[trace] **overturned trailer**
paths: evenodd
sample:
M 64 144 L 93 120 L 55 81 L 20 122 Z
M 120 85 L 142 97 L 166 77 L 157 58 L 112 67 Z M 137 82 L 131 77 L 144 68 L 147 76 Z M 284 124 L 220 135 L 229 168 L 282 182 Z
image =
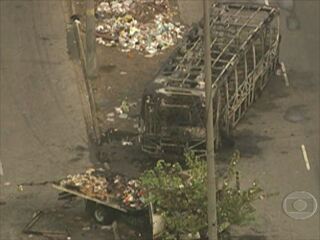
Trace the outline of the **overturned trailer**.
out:
M 231 130 L 235 127 L 246 111 L 266 85 L 268 81 L 275 72 L 278 64 L 280 36 L 279 31 L 279 10 L 273 7 L 258 5 L 228 4 L 213 4 L 210 17 L 212 68 L 212 105 L 214 112 L 215 145 L 219 147 L 222 134 L 229 135 Z M 201 154 L 205 154 L 205 109 L 204 68 L 202 22 L 191 28 L 173 53 L 162 67 L 154 79 L 145 90 L 142 101 L 140 128 L 140 138 L 143 151 L 151 153 L 181 153 L 186 150 L 192 150 Z

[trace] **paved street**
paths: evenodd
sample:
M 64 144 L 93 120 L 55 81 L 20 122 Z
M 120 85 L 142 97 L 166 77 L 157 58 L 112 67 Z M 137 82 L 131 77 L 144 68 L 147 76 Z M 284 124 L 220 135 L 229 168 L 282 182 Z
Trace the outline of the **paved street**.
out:
M 69 59 L 66 46 L 65 16 L 66 8 L 61 1 L 1 1 L 1 95 L 1 160 L 3 165 L 4 175 L 0 176 L 1 192 L 0 199 L 1 203 L 0 238 L 4 240 L 30 239 L 21 233 L 23 226 L 29 221 L 36 210 L 53 211 L 63 211 L 59 214 L 68 214 L 62 210 L 62 203 L 57 201 L 57 192 L 51 188 L 49 184 L 45 186 L 24 186 L 22 192 L 18 191 L 17 184 L 32 182 L 36 183 L 51 180 L 56 180 L 65 176 L 69 173 L 75 173 L 90 165 L 87 158 L 86 133 L 76 81 L 82 76 Z M 75 222 L 67 218 L 49 221 L 46 230 L 52 230 L 53 224 L 58 222 L 63 228 L 67 221 Z M 81 214 L 83 209 L 77 211 Z M 50 219 L 55 219 L 53 214 Z
M 95 226 L 83 211 L 83 204 L 79 201 L 72 202 L 69 206 L 57 201 L 57 192 L 48 185 L 25 186 L 20 191 L 16 185 L 27 182 L 37 183 L 61 178 L 70 173 L 75 173 L 91 166 L 88 155 L 86 134 L 77 82 L 82 76 L 80 69 L 70 60 L 67 52 L 66 35 L 67 9 L 63 1 L 41 0 L 1 0 L 0 22 L 1 26 L 0 52 L 1 82 L 1 129 L 0 156 L 4 173 L 0 178 L 0 240 L 30 239 L 27 235 L 21 233 L 22 228 L 30 219 L 36 210 L 43 210 L 47 213 L 41 224 L 48 230 L 61 230 L 67 225 L 74 239 L 113 239 L 107 230 L 92 230 Z M 257 203 L 258 221 L 249 231 L 253 236 L 244 236 L 242 240 L 320 240 L 319 224 L 319 209 L 313 217 L 306 220 L 296 220 L 289 217 L 284 213 L 282 203 L 287 195 L 295 191 L 307 191 L 317 198 L 320 205 L 320 178 L 319 119 L 320 113 L 319 84 L 320 2 L 316 0 L 295 1 L 297 14 L 301 29 L 294 31 L 288 30 L 286 23 L 287 11 L 282 10 L 281 25 L 282 38 L 281 49 L 281 58 L 287 69 L 290 87 L 286 87 L 282 78 L 274 79 L 234 131 L 236 146 L 241 152 L 240 174 L 244 185 L 257 178 L 267 192 L 279 192 L 277 196 Z M 110 73 L 101 73 L 105 78 L 99 79 L 106 87 L 112 86 L 108 99 L 98 96 L 98 108 L 103 109 L 105 115 L 119 105 L 125 96 L 129 96 L 129 100 L 138 101 L 144 85 L 152 75 L 168 53 L 152 60 L 134 56 L 134 60 L 120 54 L 114 49 L 98 47 L 100 59 L 100 69 Z M 149 159 L 136 149 L 109 144 L 107 148 L 107 159 L 111 168 L 129 174 L 136 171 L 136 166 Z M 189 24 L 201 16 L 202 4 L 200 0 L 181 0 L 179 4 L 182 19 Z M 305 146 L 311 166 L 308 172 L 301 150 L 301 144 Z M 120 121 L 120 126 L 110 122 L 110 127 L 121 128 L 127 124 Z M 119 71 L 128 71 L 127 76 L 120 76 Z M 91 226 L 91 231 L 83 231 L 82 227 Z M 136 118 L 129 123 L 132 131 Z M 279 3 L 270 0 L 271 5 Z M 282 2 L 282 7 L 286 6 L 287 2 Z M 34 236 L 31 239 L 41 239 Z

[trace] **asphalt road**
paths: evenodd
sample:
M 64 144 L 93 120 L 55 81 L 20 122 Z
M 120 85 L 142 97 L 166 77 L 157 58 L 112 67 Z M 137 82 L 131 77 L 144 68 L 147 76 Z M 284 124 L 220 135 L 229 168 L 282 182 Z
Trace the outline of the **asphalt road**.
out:
M 258 215 L 257 221 L 253 227 L 247 229 L 247 235 L 240 239 L 309 240 L 320 240 L 319 206 L 314 216 L 305 220 L 297 220 L 287 215 L 284 210 L 284 201 L 289 194 L 298 191 L 304 191 L 313 195 L 320 205 L 320 147 L 319 134 L 320 100 L 319 96 L 320 76 L 319 70 L 320 60 L 319 48 L 320 40 L 320 1 L 313 0 L 307 1 L 275 1 L 266 1 L 281 8 L 281 27 L 282 41 L 280 50 L 281 54 L 281 59 L 285 64 L 289 76 L 290 87 L 286 88 L 282 78 L 271 81 L 261 98 L 254 104 L 245 117 L 238 125 L 235 132 L 236 148 L 240 150 L 242 157 L 240 165 L 242 182 L 244 186 L 249 184 L 257 178 L 261 186 L 269 193 L 278 193 L 278 195 L 256 204 Z M 183 0 L 179 2 L 180 9 L 183 9 L 182 16 L 187 24 L 195 21 L 201 17 L 202 5 L 201 1 Z M 294 31 L 288 30 L 287 23 L 288 10 L 294 7 L 301 28 Z M 301 212 L 312 212 L 316 207 L 313 201 L 310 201 L 308 194 L 304 193 L 299 199 L 306 198 L 306 208 Z M 305 145 L 311 170 L 307 169 L 301 148 L 301 144 Z M 288 199 L 286 207 L 292 212 L 298 212 L 293 205 L 297 199 Z M 252 0 L 251 2 L 265 3 L 265 1 Z
M 61 207 L 57 201 L 57 193 L 49 186 L 42 186 L 24 187 L 22 191 L 18 191 L 17 185 L 26 182 L 39 182 L 59 179 L 70 173 L 74 173 L 89 165 L 86 150 L 87 140 L 80 99 L 77 87 L 76 80 L 81 78 L 81 74 L 69 58 L 66 45 L 65 14 L 67 10 L 62 1 L 41 1 L 9 0 L 0 2 L 1 15 L 1 60 L 1 159 L 4 175 L 0 177 L 1 202 L 0 211 L 0 239 L 7 240 L 13 240 L 29 238 L 21 233 L 22 228 L 30 219 L 34 211 Z
M 73 217 L 66 216 L 66 211 L 85 220 L 76 202 L 71 210 L 63 210 L 61 203 L 56 202 L 56 192 L 48 186 L 23 187 L 23 191 L 18 191 L 17 184 L 24 182 L 38 182 L 60 178 L 69 173 L 77 172 L 90 165 L 87 156 L 86 133 L 76 81 L 82 75 L 69 59 L 66 48 L 65 15 L 66 10 L 61 1 L 15 0 L 2 0 L 0 3 L 1 45 L 1 160 L 3 165 L 4 175 L 0 177 L 0 239 L 8 240 L 29 239 L 29 236 L 21 234 L 21 230 L 37 209 L 50 211 L 58 220 L 48 221 L 45 228 L 57 227 L 61 225 L 70 226 L 75 232 L 78 225 L 82 227 L 89 223 L 85 221 L 76 222 Z M 241 150 L 243 157 L 241 161 L 241 178 L 245 184 L 256 178 L 268 192 L 279 192 L 278 196 L 257 203 L 259 218 L 251 232 L 258 237 L 250 239 L 291 240 L 320 240 L 319 225 L 319 210 L 313 217 L 306 220 L 295 220 L 285 214 L 282 207 L 283 201 L 288 194 L 295 191 L 306 191 L 315 196 L 320 204 L 319 129 L 319 28 L 319 1 L 296 1 L 297 15 L 301 22 L 301 28 L 296 31 L 288 31 L 286 24 L 287 11 L 282 12 L 282 35 L 281 58 L 286 65 L 291 87 L 286 88 L 282 79 L 271 81 L 263 95 L 251 109 L 244 120 L 239 124 L 235 133 L 237 147 Z M 182 0 L 179 5 L 182 15 L 187 21 L 195 21 L 201 14 L 201 2 Z M 104 232 L 86 233 L 82 233 L 72 239 L 94 239 L 106 239 Z M 306 147 L 311 169 L 307 171 L 301 150 L 302 143 Z M 313 208 L 309 204 L 308 211 Z

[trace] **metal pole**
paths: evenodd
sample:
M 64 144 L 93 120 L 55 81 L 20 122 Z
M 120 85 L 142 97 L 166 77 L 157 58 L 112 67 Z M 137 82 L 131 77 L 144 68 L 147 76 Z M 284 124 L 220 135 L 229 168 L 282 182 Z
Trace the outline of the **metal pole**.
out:
M 87 0 L 86 9 L 86 77 L 89 79 L 96 78 L 97 76 L 97 70 L 96 51 L 96 47 L 95 26 L 95 11 L 94 0 Z
M 206 121 L 206 136 L 207 158 L 207 164 L 208 168 L 207 172 L 208 182 L 208 234 L 209 240 L 218 240 L 216 204 L 216 193 L 215 172 L 214 149 L 214 132 L 213 115 L 212 96 L 211 94 L 213 90 L 212 87 L 211 54 L 210 42 L 211 43 L 209 20 L 210 16 L 210 5 L 209 0 L 203 0 L 204 22 L 204 51 L 205 73 L 205 86 L 207 118 Z

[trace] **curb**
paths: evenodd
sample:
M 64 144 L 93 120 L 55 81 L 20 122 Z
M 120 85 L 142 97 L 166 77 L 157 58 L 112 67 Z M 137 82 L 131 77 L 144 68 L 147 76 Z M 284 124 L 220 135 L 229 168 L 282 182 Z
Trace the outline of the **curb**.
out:
M 100 129 L 97 122 L 96 111 L 96 105 L 94 95 L 92 89 L 91 83 L 86 77 L 86 68 L 85 51 L 83 42 L 81 36 L 80 22 L 76 20 L 69 23 L 72 27 L 72 31 L 73 31 L 79 54 L 81 67 L 82 71 L 82 76 L 77 80 L 82 103 L 83 107 L 83 111 L 88 135 L 89 138 L 94 140 L 95 143 L 100 144 Z M 75 7 L 72 0 L 69 0 L 65 2 L 68 6 L 68 9 L 70 16 L 76 15 Z

